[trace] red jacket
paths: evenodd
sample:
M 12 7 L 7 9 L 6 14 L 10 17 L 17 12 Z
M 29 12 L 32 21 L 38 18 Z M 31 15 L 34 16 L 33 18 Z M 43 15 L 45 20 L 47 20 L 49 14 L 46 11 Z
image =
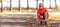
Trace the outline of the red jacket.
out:
M 42 16 L 45 11 L 46 13 L 47 11 L 46 15 L 47 13 L 47 17 L 46 20 L 47 20 L 49 15 L 48 15 L 48 11 L 46 9 L 46 8 L 41 9 L 43 10 L 38 9 L 37 12 L 37 17 L 39 21 L 40 21 L 44 20 L 40 18 L 41 14 Z

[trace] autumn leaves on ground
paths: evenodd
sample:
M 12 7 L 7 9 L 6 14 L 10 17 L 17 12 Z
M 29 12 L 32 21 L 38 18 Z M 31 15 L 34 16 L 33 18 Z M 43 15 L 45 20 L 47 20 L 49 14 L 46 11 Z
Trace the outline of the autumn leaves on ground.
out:
M 28 14 L 32 13 L 36 14 L 36 11 L 38 10 L 30 9 L 27 10 L 26 8 L 25 10 L 23 9 L 22 9 L 19 11 L 15 9 L 16 10 L 10 10 L 12 11 L 7 10 L 3 10 L 3 12 L 2 13 L 0 12 L 2 14 L 20 14 L 24 13 L 27 14 L 28 12 Z M 56 12 L 53 11 L 51 12 L 50 13 L 51 9 L 47 9 L 49 13 L 49 19 L 54 20 L 60 20 L 60 13 L 59 15 L 60 11 Z

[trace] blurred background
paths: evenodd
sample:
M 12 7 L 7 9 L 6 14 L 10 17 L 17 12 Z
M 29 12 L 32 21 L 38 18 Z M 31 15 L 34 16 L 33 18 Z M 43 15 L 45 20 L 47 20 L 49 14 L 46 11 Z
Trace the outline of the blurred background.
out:
M 25 25 L 27 25 L 27 23 L 33 22 L 33 23 L 36 22 L 37 16 L 36 16 L 36 11 L 37 11 L 37 9 L 39 7 L 39 3 L 43 3 L 45 8 L 47 8 L 49 14 L 49 21 L 48 21 L 48 25 L 49 23 L 60 23 L 60 0 L 0 0 L 0 25 L 1 25 L 1 27 L 5 27 L 5 26 L 8 27 L 10 26 L 13 27 L 12 25 L 17 25 L 17 26 L 14 26 L 14 27 L 20 27 L 19 24 L 21 23 L 23 25 L 25 24 Z M 30 26 L 30 24 L 28 24 Z M 6 24 L 6 23 L 8 23 Z M 21 23 L 22 22 L 22 23 Z M 24 24 L 23 23 L 24 23 Z M 26 24 L 25 23 L 26 23 Z M 5 24 L 5 25 L 4 25 Z M 25 27 L 25 26 L 24 27 Z

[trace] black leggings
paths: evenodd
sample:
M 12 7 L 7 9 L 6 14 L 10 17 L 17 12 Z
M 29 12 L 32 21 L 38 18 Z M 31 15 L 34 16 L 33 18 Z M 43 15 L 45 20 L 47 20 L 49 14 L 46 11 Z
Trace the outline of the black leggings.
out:
M 43 23 L 41 20 L 40 24 L 47 24 L 47 21 L 43 21 Z

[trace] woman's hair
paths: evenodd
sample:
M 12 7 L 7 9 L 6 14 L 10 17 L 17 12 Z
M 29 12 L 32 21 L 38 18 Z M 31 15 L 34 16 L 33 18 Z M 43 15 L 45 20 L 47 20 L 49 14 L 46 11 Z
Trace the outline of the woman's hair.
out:
M 43 3 L 39 3 L 39 7 L 44 7 Z
M 43 3 L 38 3 L 41 4 Z
M 39 7 L 41 7 L 42 3 L 39 3 Z

